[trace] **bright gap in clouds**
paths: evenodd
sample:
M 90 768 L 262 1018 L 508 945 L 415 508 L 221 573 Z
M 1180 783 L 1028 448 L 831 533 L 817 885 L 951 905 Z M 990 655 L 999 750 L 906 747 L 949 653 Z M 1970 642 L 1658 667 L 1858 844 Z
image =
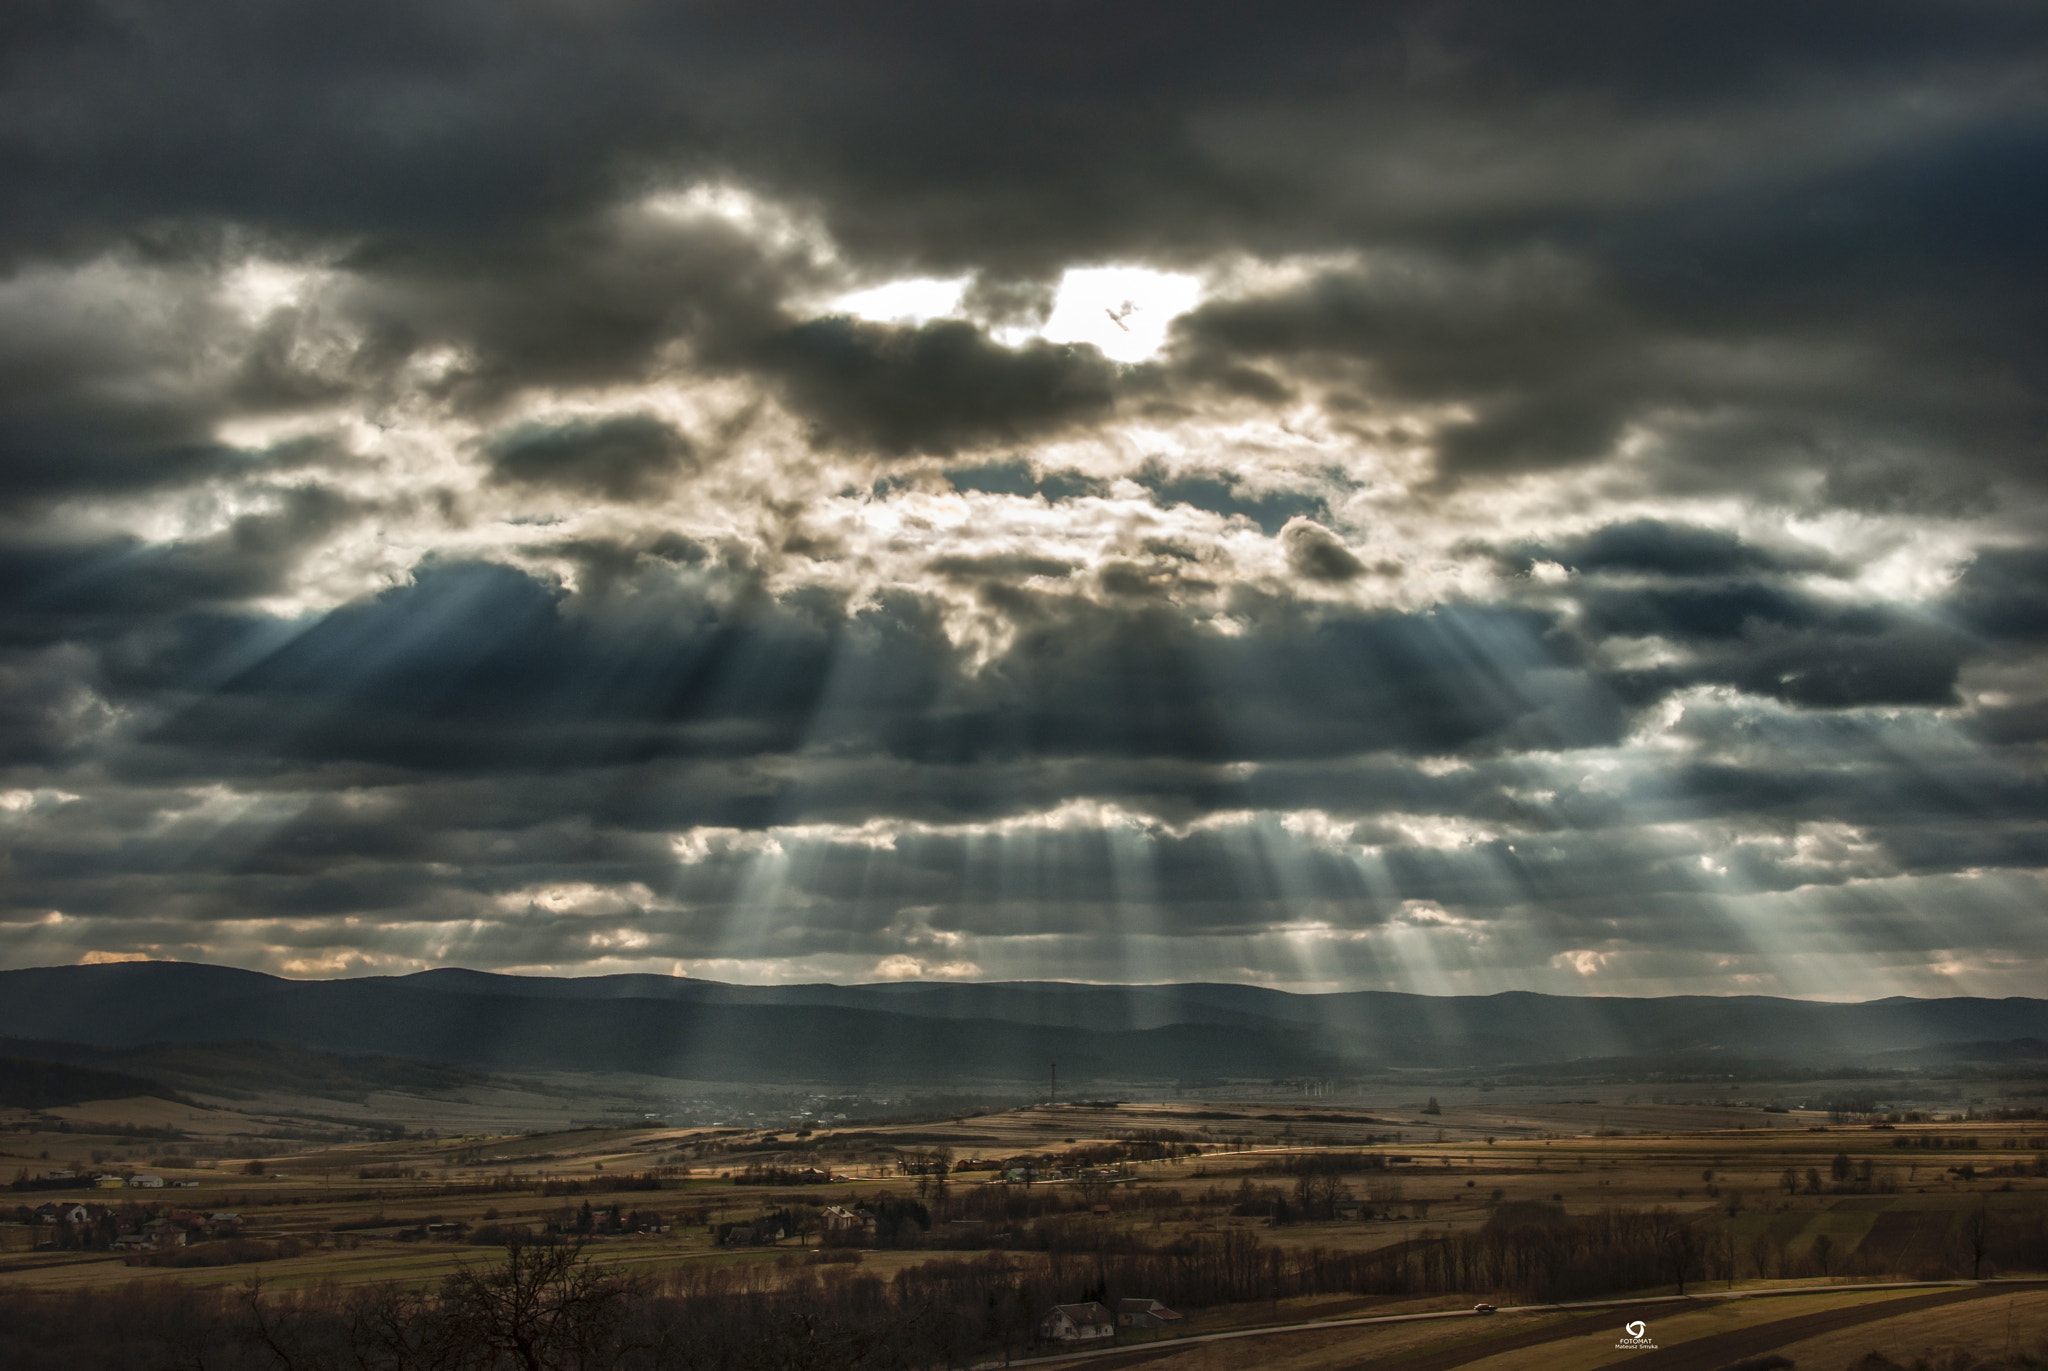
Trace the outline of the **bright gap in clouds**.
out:
M 889 282 L 839 297 L 831 302 L 832 311 L 861 319 L 881 323 L 921 324 L 936 318 L 957 316 L 968 278 L 953 279 L 915 278 Z
M 1199 303 L 1201 282 L 1194 276 L 1136 267 L 1104 267 L 1069 270 L 1063 274 L 1050 316 L 1037 333 L 1055 343 L 1092 344 L 1113 360 L 1131 364 L 1156 356 L 1165 343 L 1170 322 Z
M 1059 343 L 1094 345 L 1110 359 L 1131 364 L 1154 358 L 1164 346 L 1171 321 L 1200 303 L 1201 284 L 1195 276 L 1130 266 L 1069 269 L 1061 277 L 1048 318 L 1040 326 L 993 329 L 993 336 L 1006 346 L 1018 346 L 1036 337 Z M 940 318 L 963 317 L 962 304 L 969 279 L 912 278 L 885 283 L 834 298 L 830 310 L 873 322 L 916 325 Z

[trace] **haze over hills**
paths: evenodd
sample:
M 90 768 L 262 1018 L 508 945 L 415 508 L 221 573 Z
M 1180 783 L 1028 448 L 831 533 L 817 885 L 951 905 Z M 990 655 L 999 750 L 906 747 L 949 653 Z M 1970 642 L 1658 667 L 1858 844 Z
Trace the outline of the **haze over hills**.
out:
M 159 1043 L 266 1042 L 340 1053 L 372 1053 L 491 1069 L 627 1071 L 697 1080 L 992 1081 L 1041 1079 L 1053 1060 L 1067 1079 L 1263 1078 L 1415 1067 L 1478 1067 L 1671 1054 L 1719 1054 L 1822 1066 L 1972 1047 L 1980 1055 L 2012 1040 L 2048 1038 L 2048 999 L 1904 999 L 1836 1004 L 1760 997 L 1575 998 L 1516 993 L 1479 997 L 1437 997 L 1381 992 L 1304 995 L 1233 984 L 1147 986 L 1011 983 L 747 986 L 661 976 L 523 977 L 444 969 L 405 976 L 305 982 L 204 964 L 156 962 L 0 971 L 0 1035 L 124 1049 Z

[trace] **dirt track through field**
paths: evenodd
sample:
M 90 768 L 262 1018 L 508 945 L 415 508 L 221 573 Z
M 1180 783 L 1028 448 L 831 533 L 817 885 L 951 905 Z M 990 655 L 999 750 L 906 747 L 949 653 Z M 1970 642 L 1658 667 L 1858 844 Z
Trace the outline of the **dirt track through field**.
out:
M 1385 1368 L 1389 1371 L 1447 1371 L 1497 1354 L 1570 1338 L 1586 1336 L 1615 1325 L 1616 1319 L 1612 1311 L 1602 1310 L 1560 1322 L 1514 1332 L 1445 1349 L 1419 1349 L 1409 1353 L 1361 1361 L 1360 1368 Z
M 1630 1371 L 1716 1371 L 1734 1361 L 1772 1351 L 1810 1337 L 1911 1312 L 1999 1294 L 1997 1289 L 1972 1288 L 1946 1291 L 1800 1315 L 1749 1328 L 1698 1338 L 1629 1359 L 1626 1364 Z M 1448 1371 L 1502 1353 L 1608 1330 L 1614 1326 L 1614 1314 L 1605 1310 L 1563 1322 L 1452 1348 L 1419 1350 L 1403 1355 L 1361 1361 L 1358 1366 L 1389 1371 Z
M 1493 1326 L 1499 1331 L 1459 1341 L 1456 1346 L 1412 1349 L 1377 1358 L 1368 1356 L 1350 1365 L 1382 1371 L 1446 1371 L 1500 1353 L 1592 1333 L 1614 1326 L 1614 1312 L 1604 1309 L 1540 1327 L 1517 1329 L 1514 1323 Z M 1133 1348 L 1127 1356 L 1109 1356 L 1092 1366 L 1088 1371 L 1118 1371 L 1182 1354 L 1198 1344 L 1179 1339 L 1145 1348 Z
M 1995 1288 L 1971 1288 L 1883 1301 L 1805 1314 L 1769 1323 L 1699 1338 L 1632 1358 L 1625 1364 L 1633 1371 L 1716 1371 L 1732 1362 L 1778 1350 L 1803 1339 L 1930 1308 L 2009 1293 Z
M 1630 1357 L 1623 1363 L 1633 1371 L 1716 1371 L 1728 1363 L 1836 1331 L 1936 1307 L 2009 1293 L 2014 1288 L 2048 1284 L 2036 1278 L 1981 1287 L 1945 1288 L 1930 1293 L 1805 1314 L 1699 1338 Z M 1609 1301 L 1561 1321 L 1523 1329 L 1505 1323 L 1498 1335 L 1479 1334 L 1446 1346 L 1415 1348 L 1376 1357 L 1361 1351 L 1359 1360 L 1345 1364 L 1372 1371 L 1450 1371 L 1500 1354 L 1611 1330 L 1617 1309 L 1642 1310 L 1664 1305 L 1700 1306 L 1699 1298 L 1669 1297 Z M 1120 1371 L 1170 1359 L 1205 1345 L 1282 1334 L 1343 1330 L 1463 1317 L 1458 1314 L 1435 1313 L 1242 1329 L 1175 1339 L 1144 1346 L 1031 1359 L 1024 1362 L 1091 1363 L 1090 1371 Z M 1780 1293 L 1805 1295 L 1855 1292 L 1856 1286 L 1804 1289 Z M 1546 1313 L 1544 1307 L 1530 1306 L 1509 1313 Z

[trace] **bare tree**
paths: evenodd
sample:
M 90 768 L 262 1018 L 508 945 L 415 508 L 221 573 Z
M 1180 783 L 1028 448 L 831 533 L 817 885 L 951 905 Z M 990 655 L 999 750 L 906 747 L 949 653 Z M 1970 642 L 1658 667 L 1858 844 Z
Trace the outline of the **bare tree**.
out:
M 1752 1237 L 1749 1244 L 1749 1251 L 1758 1279 L 1768 1279 L 1777 1265 L 1779 1244 L 1767 1226 L 1758 1230 Z
M 1679 1295 L 1684 1295 L 1686 1278 L 1696 1268 L 1704 1246 L 1699 1231 L 1690 1223 L 1675 1215 L 1660 1215 L 1662 1231 L 1659 1236 L 1658 1247 L 1665 1265 L 1673 1275 Z
M 1963 1236 L 1970 1249 L 1972 1264 L 1972 1279 L 1979 1279 L 1988 1241 L 1989 1225 L 1987 1208 L 1980 1202 L 1979 1206 L 1966 1214 L 1963 1225 Z
M 934 1169 L 934 1192 L 933 1207 L 942 1218 L 947 1208 L 947 1191 L 953 1164 L 953 1150 L 947 1146 L 940 1146 L 930 1154 Z
M 1723 1226 L 1715 1233 L 1712 1249 L 1719 1275 L 1725 1280 L 1731 1289 L 1737 1280 L 1738 1258 L 1734 1232 L 1731 1227 Z
M 614 1364 L 626 1349 L 618 1346 L 628 1304 L 643 1293 L 640 1281 L 588 1263 L 581 1246 L 531 1247 L 515 1242 L 508 1244 L 505 1264 L 481 1273 L 466 1266 L 444 1280 L 441 1290 L 441 1325 L 454 1347 L 475 1349 L 476 1360 L 455 1365 L 488 1365 L 495 1356 L 508 1356 L 526 1371 L 561 1371 Z

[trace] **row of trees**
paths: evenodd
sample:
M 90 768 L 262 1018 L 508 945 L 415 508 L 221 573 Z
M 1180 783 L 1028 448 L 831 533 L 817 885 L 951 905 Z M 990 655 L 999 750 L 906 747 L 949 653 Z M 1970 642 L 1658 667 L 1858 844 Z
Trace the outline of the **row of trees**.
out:
M 1147 1296 L 1187 1309 L 1325 1294 L 1516 1294 L 1548 1299 L 1590 1296 L 1737 1275 L 1745 1255 L 1760 1269 L 1790 1258 L 1766 1240 L 1751 1253 L 1739 1252 L 1731 1231 L 1659 1209 L 1572 1216 L 1552 1204 L 1503 1203 L 1479 1232 L 1422 1239 L 1369 1253 L 1275 1246 L 1240 1228 L 1147 1247 L 1125 1233 L 1093 1247 L 1051 1244 L 1039 1258 L 997 1253 L 911 1265 L 887 1280 L 850 1265 L 778 1267 L 697 1263 L 653 1279 L 594 1264 L 580 1246 L 509 1245 L 502 1261 L 466 1268 L 427 1291 L 395 1285 L 272 1292 L 253 1282 L 236 1292 L 136 1286 L 118 1295 L 0 1293 L 0 1364 L 19 1371 L 110 1365 L 204 1367 L 217 1371 L 683 1371 L 958 1366 L 1027 1349 L 1035 1321 L 1053 1302 Z M 2048 1266 L 2048 1231 L 2039 1215 L 1978 1210 L 1915 1256 L 1922 1270 L 1961 1275 L 1993 1265 Z M 1818 1240 L 1799 1261 L 1827 1267 L 1834 1252 Z M 915 1201 L 902 1201 L 901 1220 L 916 1226 Z

